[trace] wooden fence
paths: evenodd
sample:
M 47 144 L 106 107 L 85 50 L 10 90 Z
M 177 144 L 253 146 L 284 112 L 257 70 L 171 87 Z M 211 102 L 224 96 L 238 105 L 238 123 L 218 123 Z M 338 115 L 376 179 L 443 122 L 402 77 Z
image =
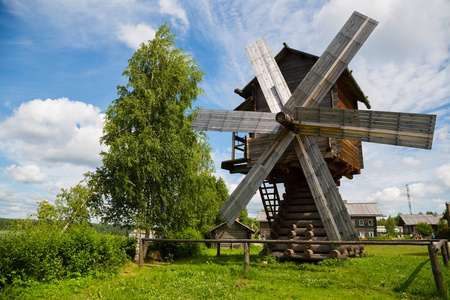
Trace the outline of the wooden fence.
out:
M 165 239 L 141 238 L 140 242 L 139 261 L 139 265 L 142 269 L 144 260 L 143 253 L 144 243 L 157 242 L 167 242 L 212 243 L 244 243 L 244 272 L 247 273 L 250 265 L 250 244 L 311 244 L 318 245 L 322 244 L 327 245 L 334 245 L 337 247 L 343 245 L 412 245 L 427 246 L 428 248 L 433 275 L 438 292 L 442 294 L 446 294 L 446 291 L 439 263 L 437 252 L 441 250 L 444 266 L 448 268 L 449 266 L 449 250 L 448 241 L 444 239 L 440 240 L 378 240 L 356 241 L 313 241 L 313 243 L 309 240 L 271 240 L 235 239 L 222 239 L 218 240 L 214 239 Z

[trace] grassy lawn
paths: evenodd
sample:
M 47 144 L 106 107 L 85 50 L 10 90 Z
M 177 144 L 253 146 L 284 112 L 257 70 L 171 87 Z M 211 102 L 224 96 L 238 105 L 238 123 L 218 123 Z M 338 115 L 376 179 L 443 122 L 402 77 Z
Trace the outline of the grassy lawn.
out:
M 441 299 L 437 294 L 426 246 L 367 246 L 368 257 L 343 261 L 327 260 L 318 264 L 303 264 L 275 262 L 269 259 L 269 264 L 262 264 L 258 252 L 263 248 L 253 246 L 251 250 L 249 274 L 243 274 L 243 249 L 222 249 L 220 258 L 216 257 L 214 249 L 206 249 L 200 257 L 171 263 L 146 263 L 142 271 L 134 264 L 127 265 L 119 275 L 71 279 L 65 281 L 11 288 L 0 293 L 0 298 L 7 299 L 181 299 L 298 299 L 302 298 L 317 299 L 397 299 L 401 298 L 416 299 Z M 450 290 L 450 271 L 441 265 L 447 290 Z

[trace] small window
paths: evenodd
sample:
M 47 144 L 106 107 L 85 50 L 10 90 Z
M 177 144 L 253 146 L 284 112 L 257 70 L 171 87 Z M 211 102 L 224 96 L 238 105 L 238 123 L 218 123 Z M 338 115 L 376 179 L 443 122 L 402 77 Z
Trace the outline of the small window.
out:
M 365 220 L 361 219 L 359 221 L 359 226 L 364 226 L 364 221 Z
M 368 220 L 367 221 L 367 225 L 369 226 L 373 226 L 373 221 L 374 220 L 370 219 Z
M 365 233 L 366 232 L 362 231 L 360 233 L 359 231 L 359 235 L 361 238 L 365 238 Z
M 373 231 L 369 231 L 368 234 L 369 237 L 374 237 L 374 232 Z

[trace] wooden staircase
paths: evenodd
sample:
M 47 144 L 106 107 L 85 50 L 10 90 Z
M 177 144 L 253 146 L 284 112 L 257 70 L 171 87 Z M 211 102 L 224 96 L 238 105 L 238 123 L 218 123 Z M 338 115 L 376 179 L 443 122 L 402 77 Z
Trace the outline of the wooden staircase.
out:
M 280 199 L 276 183 L 271 183 L 267 180 L 265 180 L 259 189 L 260 194 L 263 204 L 266 215 L 268 221 L 270 226 L 271 226 L 274 220 L 274 217 L 278 214 L 280 205 Z

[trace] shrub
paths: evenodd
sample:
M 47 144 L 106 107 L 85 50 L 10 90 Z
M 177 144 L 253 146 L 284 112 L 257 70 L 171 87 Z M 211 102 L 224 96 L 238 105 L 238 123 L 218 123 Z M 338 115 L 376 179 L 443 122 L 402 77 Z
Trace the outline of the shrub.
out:
M 415 230 L 423 237 L 429 236 L 432 234 L 433 230 L 432 226 L 431 225 L 424 222 L 420 222 L 415 226 Z
M 439 239 L 445 239 L 450 240 L 450 228 L 446 227 L 448 228 L 440 228 L 436 233 L 436 238 Z
M 0 235 L 0 291 L 7 284 L 21 284 L 33 281 L 49 281 L 66 277 L 77 276 L 102 272 L 116 272 L 127 260 L 124 246 L 126 238 L 96 232 L 93 228 L 80 225 L 72 226 L 62 235 L 59 227 L 41 222 L 37 225 L 33 225 L 30 221 L 26 221 Z
M 198 243 L 190 243 L 178 242 L 176 243 L 158 243 L 155 245 L 161 253 L 162 257 L 172 257 L 175 259 L 179 259 L 183 258 L 194 257 L 200 254 L 202 249 L 202 244 Z M 201 239 L 203 238 L 200 232 L 199 232 L 194 229 L 187 229 L 181 232 L 169 235 L 168 239 L 169 238 L 174 239 Z

